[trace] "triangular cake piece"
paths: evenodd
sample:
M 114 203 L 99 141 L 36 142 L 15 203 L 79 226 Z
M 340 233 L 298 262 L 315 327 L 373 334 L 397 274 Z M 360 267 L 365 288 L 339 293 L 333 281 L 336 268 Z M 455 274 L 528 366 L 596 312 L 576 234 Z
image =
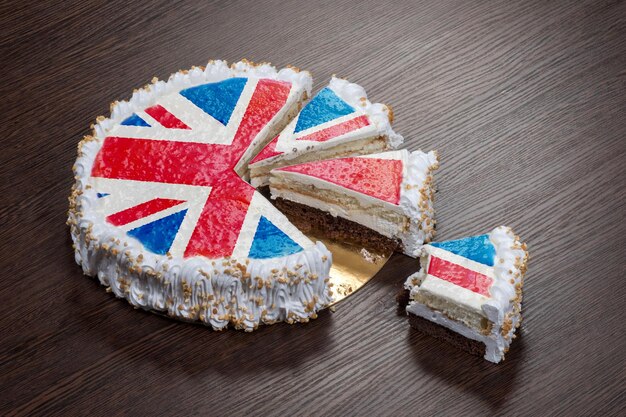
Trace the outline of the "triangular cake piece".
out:
M 323 89 L 311 100 L 306 105 L 281 133 L 272 140 L 249 164 L 251 184 L 255 187 L 263 187 L 269 185 L 269 174 L 272 169 L 280 167 L 318 160 L 375 153 L 395 148 L 403 142 L 403 138 L 392 130 L 391 125 L 393 117 L 389 107 L 379 103 L 370 103 L 364 89 L 358 85 L 345 80 L 333 77 L 328 86 Z
M 407 279 L 405 287 L 410 293 L 406 309 L 412 326 L 421 331 L 451 343 L 471 353 L 483 356 L 486 360 L 496 363 L 501 361 L 508 350 L 521 319 L 522 286 L 528 257 L 525 246 L 509 227 L 500 226 L 487 234 L 455 240 L 428 244 L 423 247 L 420 262 L 422 269 Z
M 399 150 L 375 154 L 318 161 L 278 168 L 271 171 L 270 188 L 272 198 L 276 200 L 276 205 L 300 228 L 306 230 L 321 230 L 326 236 L 350 241 L 377 249 L 390 249 L 400 251 L 410 256 L 416 257 L 422 244 L 429 241 L 434 235 L 433 182 L 432 173 L 439 166 L 436 152 L 428 152 Z

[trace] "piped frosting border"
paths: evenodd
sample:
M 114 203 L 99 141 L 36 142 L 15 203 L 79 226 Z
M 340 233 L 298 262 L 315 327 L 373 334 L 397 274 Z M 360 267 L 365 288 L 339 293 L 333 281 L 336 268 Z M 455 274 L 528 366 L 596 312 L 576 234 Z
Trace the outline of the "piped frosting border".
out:
M 404 247 L 404 252 L 408 255 L 414 257 L 420 256 L 423 245 L 433 239 L 436 231 L 435 226 L 436 225 L 434 204 L 435 196 L 435 188 L 433 174 L 439 167 L 439 158 L 436 151 L 431 151 L 427 153 L 420 150 L 409 153 L 405 164 L 407 172 L 403 181 L 401 190 L 400 205 L 408 216 L 410 220 L 409 228 L 403 235 L 401 239 Z

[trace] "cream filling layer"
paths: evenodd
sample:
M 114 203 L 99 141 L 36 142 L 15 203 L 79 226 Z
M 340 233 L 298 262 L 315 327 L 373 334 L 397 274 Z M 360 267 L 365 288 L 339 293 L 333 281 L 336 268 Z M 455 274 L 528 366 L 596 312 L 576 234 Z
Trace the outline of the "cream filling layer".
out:
M 380 152 L 386 149 L 388 145 L 383 138 L 357 138 L 353 140 L 338 143 L 336 142 L 323 142 L 313 146 L 308 149 L 304 148 L 288 154 L 280 155 L 260 161 L 249 166 L 250 170 L 250 182 L 253 187 L 257 188 L 269 185 L 270 170 L 277 168 L 320 160 L 344 157 L 355 156 Z
M 363 225 L 387 237 L 399 239 L 408 226 L 410 220 L 405 216 L 400 207 L 349 190 L 341 189 L 342 193 L 337 192 L 325 181 L 297 173 L 285 171 L 274 171 L 270 180 L 270 188 L 273 199 L 281 198 L 305 205 Z M 314 194 L 323 198 L 313 197 L 312 189 Z
M 498 363 L 503 359 L 505 351 L 508 345 L 501 336 L 496 333 L 492 333 L 488 335 L 483 334 L 457 321 L 450 319 L 440 312 L 433 310 L 427 306 L 418 302 L 411 302 L 406 309 L 408 314 L 413 314 L 428 320 L 434 323 L 449 329 L 469 339 L 478 341 L 485 344 L 486 350 L 484 359 L 494 363 Z
M 326 202 L 301 194 L 295 193 L 291 190 L 277 189 L 272 188 L 272 199 L 281 198 L 311 207 L 329 213 L 335 217 L 339 217 L 359 223 L 389 238 L 397 238 L 400 232 L 397 224 L 384 218 L 387 212 L 378 208 L 369 210 L 361 209 L 357 209 L 348 211 L 345 207 L 331 203 Z

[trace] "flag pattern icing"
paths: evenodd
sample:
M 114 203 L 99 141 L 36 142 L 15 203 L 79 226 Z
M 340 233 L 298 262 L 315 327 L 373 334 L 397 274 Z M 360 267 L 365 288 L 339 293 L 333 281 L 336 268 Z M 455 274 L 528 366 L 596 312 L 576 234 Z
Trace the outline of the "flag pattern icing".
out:
M 263 259 L 284 256 L 302 251 L 304 246 L 313 244 L 235 172 L 235 168 L 253 141 L 287 104 L 293 86 L 288 82 L 260 78 L 235 77 L 188 88 L 160 97 L 154 105 L 134 113 L 109 130 L 93 164 L 90 181 L 98 196 L 98 209 L 109 223 L 124 230 L 126 234 L 140 241 L 146 249 L 154 253 L 185 257 L 202 256 L 212 259 L 235 256 Z M 335 103 L 335 112 L 347 111 Z
M 342 138 L 351 133 L 364 131 L 375 130 L 368 116 L 361 110 L 349 104 L 344 100 L 330 87 L 326 87 L 319 92 L 300 112 L 295 119 L 254 158 L 250 163 L 254 163 L 297 149 L 302 149 L 312 143 L 325 142 Z
M 428 275 L 450 283 L 486 297 L 490 297 L 489 291 L 494 281 L 494 273 L 493 269 L 496 252 L 494 245 L 490 240 L 488 234 L 478 236 L 468 237 L 456 240 L 430 243 L 427 247 L 430 254 L 426 271 Z

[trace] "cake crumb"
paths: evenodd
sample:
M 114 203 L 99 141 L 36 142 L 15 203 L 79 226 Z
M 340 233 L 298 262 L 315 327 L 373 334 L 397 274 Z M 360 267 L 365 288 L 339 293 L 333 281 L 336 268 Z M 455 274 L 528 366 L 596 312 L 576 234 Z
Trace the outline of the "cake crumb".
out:
M 380 261 L 382 257 L 379 255 L 373 254 L 363 247 L 360 252 L 361 255 L 364 260 L 370 263 L 374 263 L 374 264 Z

